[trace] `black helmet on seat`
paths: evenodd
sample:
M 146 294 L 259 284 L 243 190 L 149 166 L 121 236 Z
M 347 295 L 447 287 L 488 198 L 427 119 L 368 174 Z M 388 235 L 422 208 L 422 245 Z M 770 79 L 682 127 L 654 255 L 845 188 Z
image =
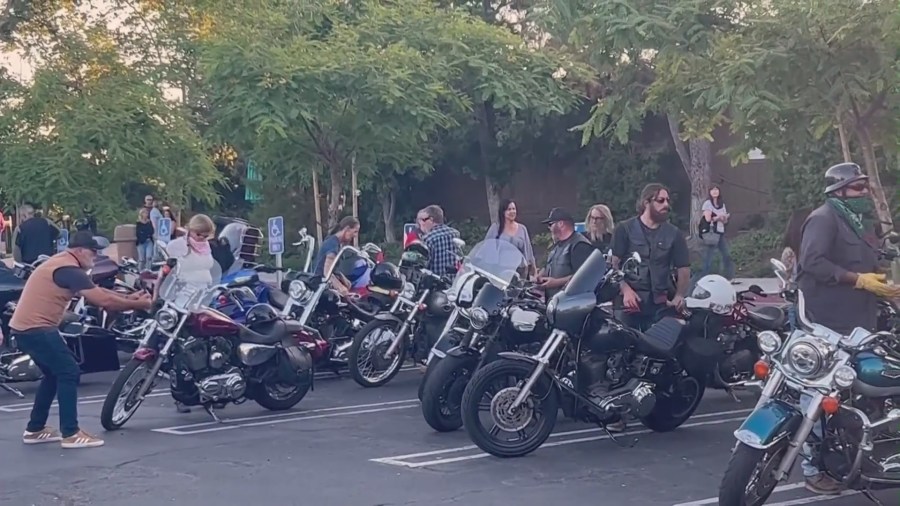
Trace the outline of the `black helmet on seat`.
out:
M 370 278 L 371 282 L 374 286 L 388 290 L 400 290 L 403 286 L 403 280 L 399 270 L 395 265 L 389 262 L 382 262 L 374 266 Z
M 858 181 L 868 181 L 868 177 L 857 164 L 848 162 L 833 165 L 825 171 L 825 181 L 826 187 L 824 193 L 829 194 L 840 190 Z
M 249 309 L 246 314 L 245 321 L 248 326 L 257 326 L 277 320 L 279 317 L 273 307 L 267 304 L 256 304 Z

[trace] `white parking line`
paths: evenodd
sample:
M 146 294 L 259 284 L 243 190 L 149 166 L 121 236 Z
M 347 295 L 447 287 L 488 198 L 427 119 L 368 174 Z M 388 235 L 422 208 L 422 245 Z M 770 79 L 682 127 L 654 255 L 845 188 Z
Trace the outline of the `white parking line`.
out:
M 845 491 L 840 494 L 832 496 L 824 496 L 818 495 L 788 500 L 781 502 L 767 503 L 767 506 L 795 506 L 823 502 L 850 496 L 859 495 L 858 491 Z M 679 503 L 672 506 L 701 506 L 718 504 L 718 497 Z M 798 482 L 776 487 L 772 495 L 784 492 L 804 488 L 805 482 Z
M 441 458 L 420 462 L 406 462 L 406 460 L 468 451 L 479 449 L 474 444 L 465 446 L 398 456 L 370 459 L 373 462 L 409 468 L 413 469 L 446 464 L 489 457 L 489 454 L 481 452 L 474 454 L 448 458 Z M 611 439 L 605 432 L 600 435 L 544 443 L 540 448 L 546 448 L 595 441 Z M 742 416 L 708 421 L 685 424 L 683 428 L 722 424 L 737 421 L 741 421 L 746 417 Z M 737 410 L 695 415 L 692 419 L 708 418 L 740 414 L 746 415 L 753 410 Z M 550 438 L 555 438 L 583 434 L 601 432 L 601 428 L 592 428 L 550 434 Z M 651 433 L 655 431 L 647 430 L 628 431 L 615 437 L 620 437 Z
M 303 421 L 308 420 L 382 412 L 413 408 L 419 405 L 418 399 L 400 400 L 377 403 L 335 407 L 266 415 L 254 416 L 223 420 L 222 423 L 216 422 L 204 422 L 192 424 L 152 429 L 152 431 L 171 435 L 184 436 L 250 427 Z

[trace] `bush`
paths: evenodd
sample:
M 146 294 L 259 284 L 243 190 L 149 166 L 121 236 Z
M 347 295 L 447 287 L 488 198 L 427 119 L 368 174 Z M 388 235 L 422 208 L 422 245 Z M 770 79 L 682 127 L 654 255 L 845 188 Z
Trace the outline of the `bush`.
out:
M 730 254 L 735 266 L 735 277 L 761 277 L 768 278 L 774 276 L 768 259 L 779 258 L 782 250 L 782 233 L 771 229 L 760 229 L 745 232 L 733 238 L 729 242 Z M 695 274 L 701 272 L 703 264 L 702 253 L 693 263 L 692 270 Z M 721 272 L 721 258 L 717 253 L 713 260 L 712 273 Z

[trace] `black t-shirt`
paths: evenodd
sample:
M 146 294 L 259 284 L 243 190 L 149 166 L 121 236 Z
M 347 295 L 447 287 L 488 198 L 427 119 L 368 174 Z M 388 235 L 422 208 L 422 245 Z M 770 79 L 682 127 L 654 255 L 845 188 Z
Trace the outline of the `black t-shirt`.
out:
M 690 254 L 684 234 L 678 233 L 672 246 L 670 253 L 670 262 L 672 267 L 676 269 L 681 268 L 690 267 Z M 628 232 L 625 225 L 625 223 L 618 225 L 615 229 L 611 246 L 613 255 L 621 260 L 626 258 L 632 253 L 628 238 Z M 649 243 L 654 244 L 660 229 L 659 227 L 652 229 L 645 226 L 638 218 L 638 222 Z
M 572 246 L 570 253 L 570 261 L 573 269 L 573 273 L 579 269 L 593 252 L 594 248 L 589 242 L 579 242 Z
M 51 256 L 55 254 L 54 241 L 59 237 L 59 230 L 53 226 L 44 217 L 32 217 L 22 223 L 19 227 L 19 232 L 16 239 L 16 244 L 21 250 L 22 262 L 30 264 L 37 260 L 41 254 Z
M 53 280 L 55 284 L 61 288 L 69 290 L 74 293 L 84 290 L 88 290 L 95 287 L 94 283 L 84 270 L 78 267 L 70 266 L 65 266 L 55 270 L 53 274 Z

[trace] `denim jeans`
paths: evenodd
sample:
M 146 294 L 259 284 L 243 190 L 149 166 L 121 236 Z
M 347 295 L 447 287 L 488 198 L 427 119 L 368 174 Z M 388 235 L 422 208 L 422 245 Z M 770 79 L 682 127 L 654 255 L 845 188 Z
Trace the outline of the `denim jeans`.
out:
M 803 457 L 801 461 L 801 467 L 804 477 L 810 477 L 817 475 L 821 471 L 812 463 L 813 453 L 813 447 L 808 443 L 809 439 L 802 445 L 802 453 Z M 813 398 L 809 395 L 802 393 L 800 401 L 801 409 L 805 412 Z M 822 435 L 822 431 L 821 420 L 817 420 L 810 435 L 816 435 L 821 441 Z
M 727 241 L 724 235 L 721 235 L 717 246 L 705 246 L 703 269 L 700 277 L 710 274 L 714 255 L 717 250 L 722 256 L 722 275 L 727 279 L 732 279 L 734 275 L 734 266 L 730 255 Z
M 67 346 L 57 329 L 53 328 L 44 328 L 20 332 L 13 332 L 18 347 L 22 352 L 27 353 L 43 373 L 43 378 L 35 396 L 34 404 L 26 430 L 30 432 L 37 432 L 45 427 L 53 399 L 57 398 L 59 407 L 60 431 L 63 437 L 72 436 L 79 431 L 77 416 L 77 389 L 80 379 L 80 370 L 73 353 Z
M 137 245 L 137 252 L 139 265 L 139 269 L 144 270 L 149 270 L 154 259 L 155 251 L 156 246 L 152 240 Z

